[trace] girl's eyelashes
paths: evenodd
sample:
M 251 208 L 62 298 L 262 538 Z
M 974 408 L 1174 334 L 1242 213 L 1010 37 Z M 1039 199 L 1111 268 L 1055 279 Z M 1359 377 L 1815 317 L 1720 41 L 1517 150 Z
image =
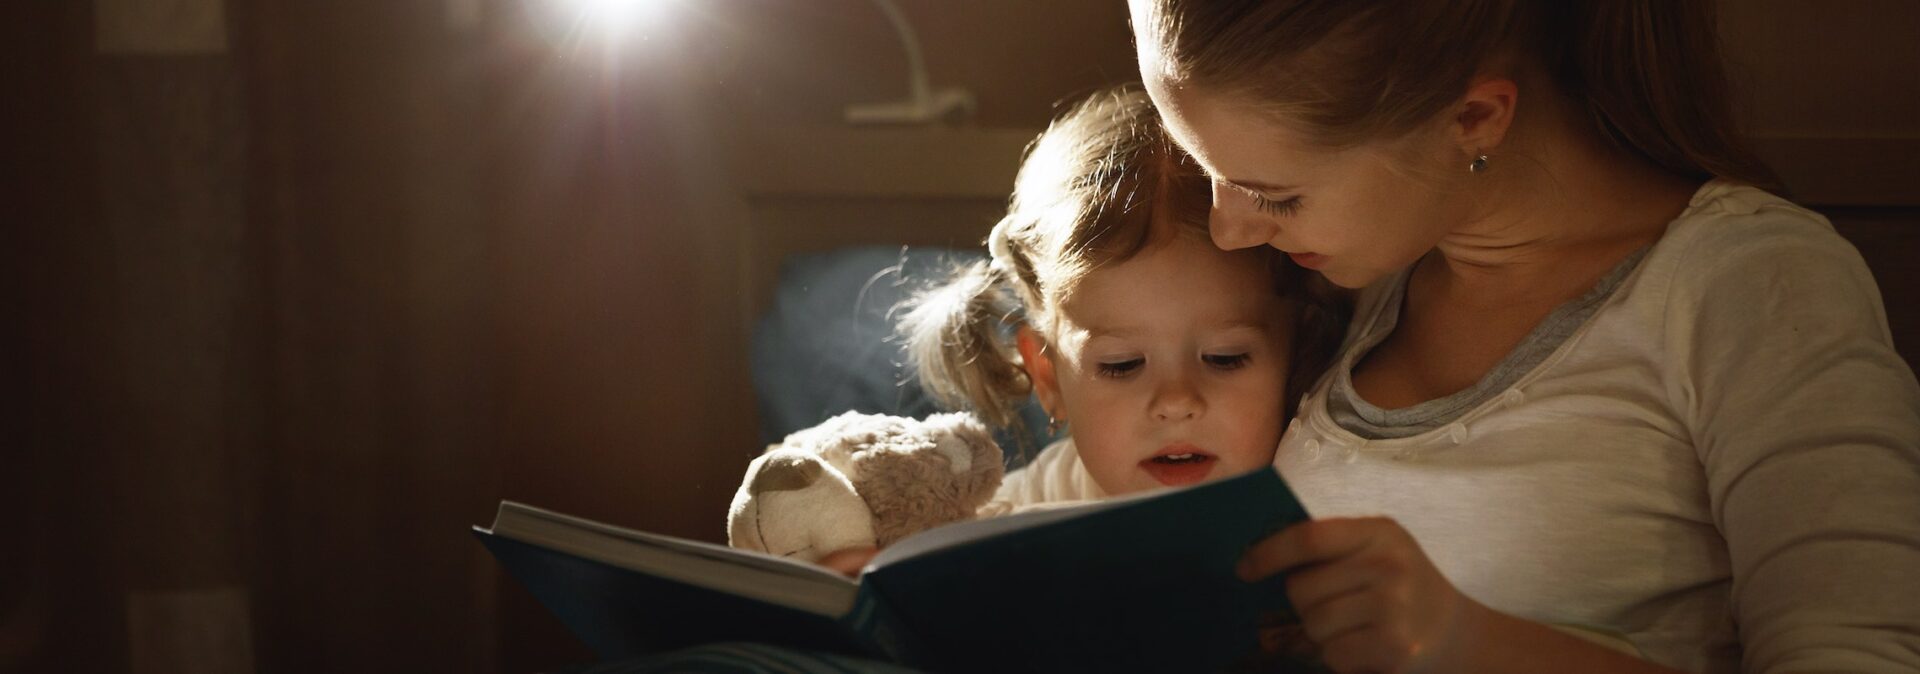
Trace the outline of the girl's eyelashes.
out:
M 1101 362 L 1097 364 L 1097 371 L 1100 376 L 1111 378 L 1120 378 L 1132 373 L 1144 365 L 1144 358 L 1134 358 L 1125 361 L 1109 362 Z
M 1250 360 L 1250 353 L 1243 353 L 1233 354 L 1208 354 L 1202 356 L 1202 360 L 1207 364 L 1217 369 L 1229 370 L 1238 369 L 1246 366 Z
M 1134 358 L 1123 361 L 1097 362 L 1096 371 L 1099 376 L 1110 378 L 1124 378 L 1139 371 L 1145 364 L 1145 358 Z M 1252 358 L 1250 352 L 1224 354 L 1202 354 L 1201 361 L 1216 370 L 1235 370 L 1247 366 Z
M 1255 194 L 1253 198 L 1256 206 L 1260 211 L 1276 216 L 1284 217 L 1293 215 L 1300 209 L 1302 200 L 1299 196 L 1277 201 Z

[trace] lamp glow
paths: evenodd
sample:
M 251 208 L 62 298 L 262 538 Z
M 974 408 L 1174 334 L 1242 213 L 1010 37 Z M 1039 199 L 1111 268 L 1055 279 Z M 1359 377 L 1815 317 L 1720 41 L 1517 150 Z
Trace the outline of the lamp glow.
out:
M 564 4 L 573 16 L 576 30 L 582 33 L 591 33 L 615 43 L 636 30 L 658 25 L 669 12 L 671 0 L 565 0 Z

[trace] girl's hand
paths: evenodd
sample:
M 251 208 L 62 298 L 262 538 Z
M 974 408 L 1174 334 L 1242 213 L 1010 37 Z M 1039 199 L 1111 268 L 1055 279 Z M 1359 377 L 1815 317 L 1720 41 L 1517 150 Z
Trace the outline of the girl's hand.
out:
M 1481 634 L 1493 612 L 1462 594 L 1441 575 L 1408 532 L 1390 518 L 1312 520 L 1296 524 L 1255 544 L 1240 562 L 1239 575 L 1249 582 L 1287 571 L 1286 590 L 1310 639 L 1321 645 L 1323 662 L 1338 672 L 1397 672 L 1458 671 L 1476 647 L 1469 642 Z
M 875 547 L 862 547 L 839 550 L 828 554 L 817 562 L 851 578 L 859 575 L 861 571 L 871 559 L 877 555 L 879 549 Z

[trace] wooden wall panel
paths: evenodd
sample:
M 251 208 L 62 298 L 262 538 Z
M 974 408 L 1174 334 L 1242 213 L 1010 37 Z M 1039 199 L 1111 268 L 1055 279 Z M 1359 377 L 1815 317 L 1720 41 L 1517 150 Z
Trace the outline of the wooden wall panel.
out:
M 0 82 L 7 102 L 0 104 L 0 143 L 8 158 L 0 163 L 0 192 L 8 205 L 0 236 L 0 296 L 14 312 L 0 327 L 0 365 L 11 404 L 0 407 L 0 424 L 14 431 L 0 452 L 8 467 L 0 472 L 0 508 L 9 514 L 9 541 L 0 547 L 0 671 L 125 671 L 124 646 L 110 638 L 120 596 L 110 582 L 104 536 L 110 516 L 94 465 L 108 444 L 107 423 L 95 401 L 112 394 L 108 368 L 98 357 L 114 341 L 103 313 L 111 272 L 95 252 L 107 246 L 106 230 L 95 226 L 91 148 L 91 17 L 80 3 L 30 3 L 12 8 L 0 31 L 11 57 L 0 60 Z
M 1737 108 L 1760 154 L 1775 167 L 1799 200 L 1815 206 L 1920 206 L 1920 39 L 1920 4 L 1904 0 L 1746 0 L 1719 3 L 1724 54 L 1736 89 Z
M 1838 231 L 1857 247 L 1877 280 L 1895 345 L 1911 366 L 1920 365 L 1920 208 L 1833 208 L 1823 209 Z
M 101 410 L 114 436 L 94 469 L 110 512 L 108 546 L 130 626 L 151 597 L 173 597 L 203 609 L 204 621 L 172 619 L 141 625 L 128 651 L 129 660 L 155 672 L 189 671 L 200 662 L 248 662 L 251 653 L 209 652 L 240 647 L 250 641 L 245 562 L 250 552 L 261 393 L 247 309 L 254 300 L 245 243 L 244 184 L 244 120 L 236 74 L 226 57 L 218 56 L 109 56 L 96 62 L 92 144 L 100 220 L 109 245 L 99 252 L 112 272 L 105 281 L 115 290 L 105 310 L 114 322 L 111 349 L 97 354 L 108 368 L 118 396 Z M 193 604 L 203 595 L 229 596 L 230 600 Z
M 1763 137 L 1805 137 L 1912 138 L 1920 135 L 1920 30 L 1920 4 L 1905 0 L 1735 0 L 1718 2 L 1724 54 L 1736 83 L 1750 132 Z
M 258 504 L 260 531 L 252 567 L 257 594 L 260 671 L 337 671 L 375 667 L 397 671 L 488 671 L 493 665 L 487 595 L 473 591 L 487 568 L 465 529 L 488 514 L 497 490 L 490 307 L 490 230 L 481 206 L 476 164 L 489 151 L 478 45 L 443 31 L 440 8 L 430 3 L 259 2 L 236 5 L 237 51 L 248 78 L 249 222 L 263 302 L 258 316 L 266 390 Z

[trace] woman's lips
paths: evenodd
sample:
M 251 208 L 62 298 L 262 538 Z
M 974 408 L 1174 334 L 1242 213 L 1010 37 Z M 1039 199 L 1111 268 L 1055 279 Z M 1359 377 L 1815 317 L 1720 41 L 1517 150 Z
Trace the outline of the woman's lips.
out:
M 1204 480 L 1218 462 L 1217 457 L 1190 445 L 1175 445 L 1162 449 L 1159 453 L 1140 462 L 1141 468 L 1157 481 L 1166 486 L 1178 486 L 1196 483 Z
M 1308 252 L 1301 253 L 1288 253 L 1288 255 L 1295 263 L 1304 268 L 1316 270 L 1324 266 L 1328 258 L 1324 255 Z

